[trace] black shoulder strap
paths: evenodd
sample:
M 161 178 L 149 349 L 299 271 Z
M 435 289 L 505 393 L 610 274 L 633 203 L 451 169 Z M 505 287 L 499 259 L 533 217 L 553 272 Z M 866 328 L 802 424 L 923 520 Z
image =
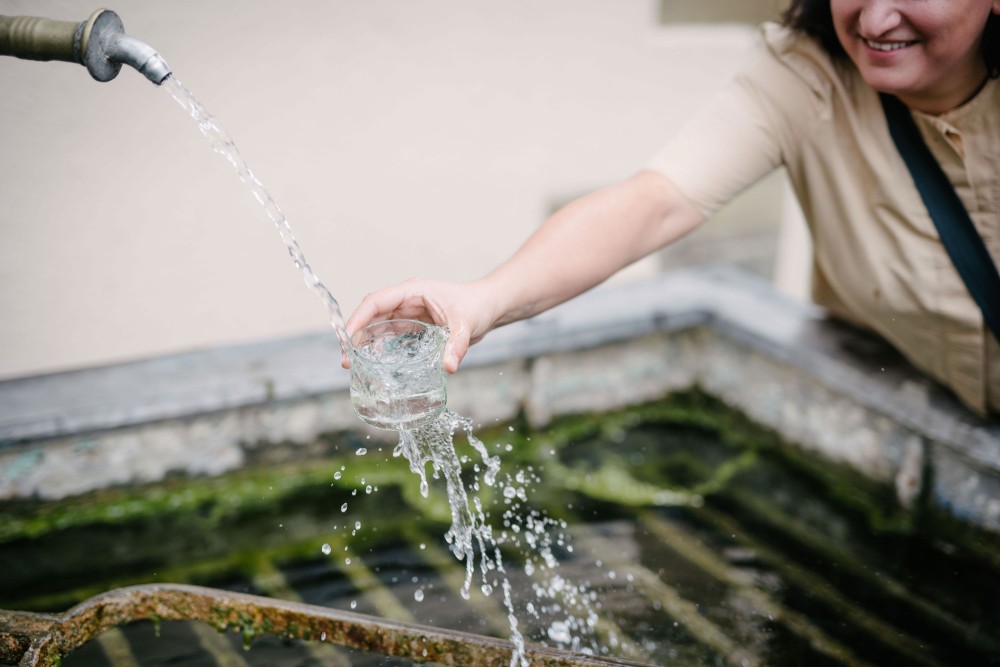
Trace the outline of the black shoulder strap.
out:
M 1000 274 L 968 213 L 947 177 L 924 142 L 908 108 L 893 95 L 879 94 L 891 135 L 900 154 L 909 169 L 916 186 L 937 229 L 942 242 L 972 297 L 983 312 L 984 319 L 996 338 L 1000 341 Z

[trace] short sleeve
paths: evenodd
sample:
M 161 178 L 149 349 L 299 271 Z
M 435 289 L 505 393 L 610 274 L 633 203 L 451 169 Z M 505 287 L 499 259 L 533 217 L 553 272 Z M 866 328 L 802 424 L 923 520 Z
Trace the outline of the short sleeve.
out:
M 828 102 L 830 86 L 824 84 L 822 60 L 827 58 L 811 40 L 774 24 L 763 26 L 760 40 L 747 62 L 733 80 L 712 98 L 646 166 L 668 177 L 703 215 L 709 216 L 748 187 L 784 163 L 818 116 L 824 115 L 824 97 Z

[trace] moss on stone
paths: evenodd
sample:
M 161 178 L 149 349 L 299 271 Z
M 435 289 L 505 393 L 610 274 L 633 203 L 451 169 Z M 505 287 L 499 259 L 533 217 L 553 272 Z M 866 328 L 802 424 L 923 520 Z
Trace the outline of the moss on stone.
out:
M 264 465 L 213 478 L 175 478 L 150 486 L 110 489 L 65 501 L 0 503 L 0 567 L 4 562 L 3 549 L 28 551 L 81 540 L 132 540 L 147 550 L 106 576 L 94 576 L 84 581 L 69 575 L 57 588 L 29 592 L 28 582 L 0 605 L 23 609 L 61 609 L 106 589 L 154 580 L 205 584 L 235 571 L 251 576 L 272 562 L 316 557 L 332 522 L 341 518 L 340 506 L 346 501 L 354 511 L 371 511 L 381 518 L 382 534 L 363 531 L 351 539 L 353 551 L 374 546 L 397 527 L 419 521 L 443 534 L 451 517 L 442 482 L 433 483 L 429 498 L 421 497 L 414 473 L 384 445 L 373 445 L 364 457 L 348 447 L 325 459 Z M 698 505 L 707 499 L 764 499 L 778 520 L 795 522 L 796 498 L 806 493 L 847 512 L 855 524 L 872 533 L 943 535 L 996 560 L 998 541 L 929 510 L 924 503 L 906 511 L 896 503 L 892 487 L 874 482 L 842 466 L 814 458 L 703 392 L 692 391 L 607 414 L 585 414 L 561 417 L 540 432 L 529 431 L 523 419 L 477 432 L 491 453 L 501 454 L 505 472 L 532 466 L 543 473 L 545 488 L 532 491 L 532 502 L 557 506 L 567 491 L 595 501 L 626 506 Z M 623 442 L 641 437 L 648 439 L 646 456 L 639 461 Z M 306 508 L 302 524 L 274 531 L 283 517 Z M 775 500 L 775 478 L 791 480 L 785 506 Z M 186 545 L 201 540 L 204 534 L 217 541 L 192 554 Z M 174 534 L 176 543 L 157 542 L 155 534 Z M 378 499 L 364 493 L 368 483 L 380 487 Z M 483 488 L 484 503 L 489 506 L 493 489 Z M 465 451 L 464 439 L 458 434 L 456 444 Z

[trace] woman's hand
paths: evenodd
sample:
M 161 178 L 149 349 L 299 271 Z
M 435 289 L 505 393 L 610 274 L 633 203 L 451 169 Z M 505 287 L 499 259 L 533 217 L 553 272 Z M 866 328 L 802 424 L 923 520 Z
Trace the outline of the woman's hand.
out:
M 494 326 L 494 314 L 492 306 L 495 302 L 484 282 L 460 283 L 415 279 L 366 295 L 347 322 L 347 329 L 351 335 L 371 323 L 391 319 L 413 319 L 432 323 L 449 329 L 449 338 L 445 348 L 444 371 L 451 373 L 456 372 L 470 345 L 480 341 Z M 345 353 L 342 358 L 342 365 L 348 369 L 351 362 Z

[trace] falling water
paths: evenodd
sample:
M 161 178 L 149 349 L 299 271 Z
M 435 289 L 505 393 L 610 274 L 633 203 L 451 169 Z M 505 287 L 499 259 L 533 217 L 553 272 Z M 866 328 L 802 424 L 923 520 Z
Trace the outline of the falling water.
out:
M 232 165 L 241 181 L 249 187 L 254 197 L 264 208 L 267 216 L 275 226 L 294 264 L 300 271 L 307 286 L 315 292 L 327 308 L 331 323 L 343 350 L 350 350 L 350 340 L 339 304 L 332 294 L 311 268 L 293 234 L 288 220 L 259 179 L 252 172 L 228 133 L 216 117 L 208 113 L 185 86 L 174 76 L 169 76 L 162 85 L 174 99 L 197 123 L 200 131 L 209 141 L 214 151 L 223 157 Z
M 447 410 L 438 419 L 415 430 L 399 430 L 399 442 L 392 455 L 406 458 L 412 471 L 420 477 L 420 493 L 426 498 L 429 492 L 426 467 L 431 464 L 433 477 L 444 476 L 452 517 L 452 525 L 444 537 L 454 555 L 466 564 L 466 579 L 459 593 L 468 600 L 475 571 L 477 549 L 480 557 L 481 589 L 484 595 L 491 595 L 497 586 L 493 574 L 502 578 L 503 603 L 506 609 L 515 650 L 511 662 L 512 667 L 527 665 L 524 655 L 524 640 L 519 628 L 499 546 L 495 540 L 479 497 L 475 494 L 471 507 L 462 474 L 462 461 L 455 450 L 453 439 L 458 428 L 464 430 L 470 443 L 481 457 L 485 470 L 482 480 L 487 486 L 493 486 L 500 469 L 499 457 L 489 455 L 485 445 L 473 434 L 471 421 Z M 473 468 L 476 474 L 471 486 L 475 489 L 479 484 L 478 465 Z
M 406 458 L 412 471 L 419 476 L 421 495 L 428 496 L 427 465 L 431 464 L 431 473 L 434 478 L 444 477 L 452 516 L 452 526 L 444 536 L 454 555 L 466 564 L 466 579 L 460 593 L 468 599 L 475 574 L 478 551 L 482 593 L 488 596 L 500 588 L 515 649 L 511 658 L 511 667 L 527 667 L 524 645 L 501 552 L 501 545 L 519 549 L 525 554 L 525 573 L 531 577 L 541 570 L 546 574 L 532 587 L 540 606 L 547 606 L 563 615 L 548 629 L 548 639 L 556 644 L 594 653 L 595 645 L 586 645 L 584 637 L 589 635 L 592 642 L 596 616 L 583 589 L 568 582 L 554 571 L 558 564 L 553 554 L 550 531 L 559 524 L 535 512 L 520 514 L 518 501 L 528 502 L 525 490 L 528 481 L 523 471 L 500 481 L 502 501 L 506 507 L 503 517 L 505 529 L 495 536 L 478 493 L 480 482 L 491 487 L 496 484 L 500 470 L 500 457 L 489 455 L 484 444 L 472 434 L 472 421 L 447 410 L 434 421 L 413 430 L 401 429 L 394 455 Z M 317 294 L 326 307 L 342 349 L 351 350 L 351 343 L 338 302 L 309 265 L 292 232 L 289 222 L 261 182 L 252 172 L 221 123 L 209 113 L 175 77 L 171 76 L 163 84 L 175 101 L 194 119 L 214 150 L 232 165 L 241 181 L 247 185 L 274 225 L 307 286 Z M 484 471 L 475 463 L 473 480 L 467 489 L 462 477 L 465 460 L 456 453 L 453 437 L 458 430 L 464 431 L 469 442 L 481 457 Z M 538 609 L 529 602 L 525 611 L 538 618 Z M 326 543 L 321 551 L 329 556 L 333 549 Z M 346 501 L 340 508 L 341 514 L 348 511 Z M 361 528 L 361 522 L 354 522 L 354 532 Z M 561 544 L 566 538 L 561 534 L 557 539 Z M 356 453 L 363 456 L 367 451 L 360 449 Z
M 484 443 L 473 434 L 472 421 L 446 409 L 436 420 L 415 430 L 401 430 L 393 455 L 406 457 L 411 469 L 420 479 L 421 495 L 428 497 L 427 467 L 430 463 L 433 478 L 444 477 L 453 522 L 445 537 L 454 556 L 466 564 L 466 578 L 460 594 L 468 600 L 475 574 L 477 553 L 479 560 L 480 590 L 486 597 L 500 591 L 515 649 L 511 659 L 511 667 L 526 667 L 528 663 L 524 654 L 524 639 L 519 629 L 518 613 L 500 547 L 518 551 L 524 562 L 524 573 L 535 582 L 531 587 L 535 602 L 529 602 L 522 611 L 538 620 L 543 614 L 552 619 L 545 638 L 554 644 L 587 653 L 598 653 L 595 631 L 598 617 L 592 605 L 594 598 L 586 586 L 572 583 L 557 572 L 559 564 L 553 552 L 555 544 L 571 552 L 572 548 L 564 531 L 568 525 L 528 506 L 528 488 L 540 480 L 531 468 L 502 476 L 499 456 L 490 456 Z M 481 484 L 499 489 L 497 502 L 503 509 L 503 528 L 495 535 L 480 496 Z M 461 430 L 481 460 L 464 471 L 469 482 L 463 482 L 463 464 L 470 462 L 456 452 L 454 437 Z

